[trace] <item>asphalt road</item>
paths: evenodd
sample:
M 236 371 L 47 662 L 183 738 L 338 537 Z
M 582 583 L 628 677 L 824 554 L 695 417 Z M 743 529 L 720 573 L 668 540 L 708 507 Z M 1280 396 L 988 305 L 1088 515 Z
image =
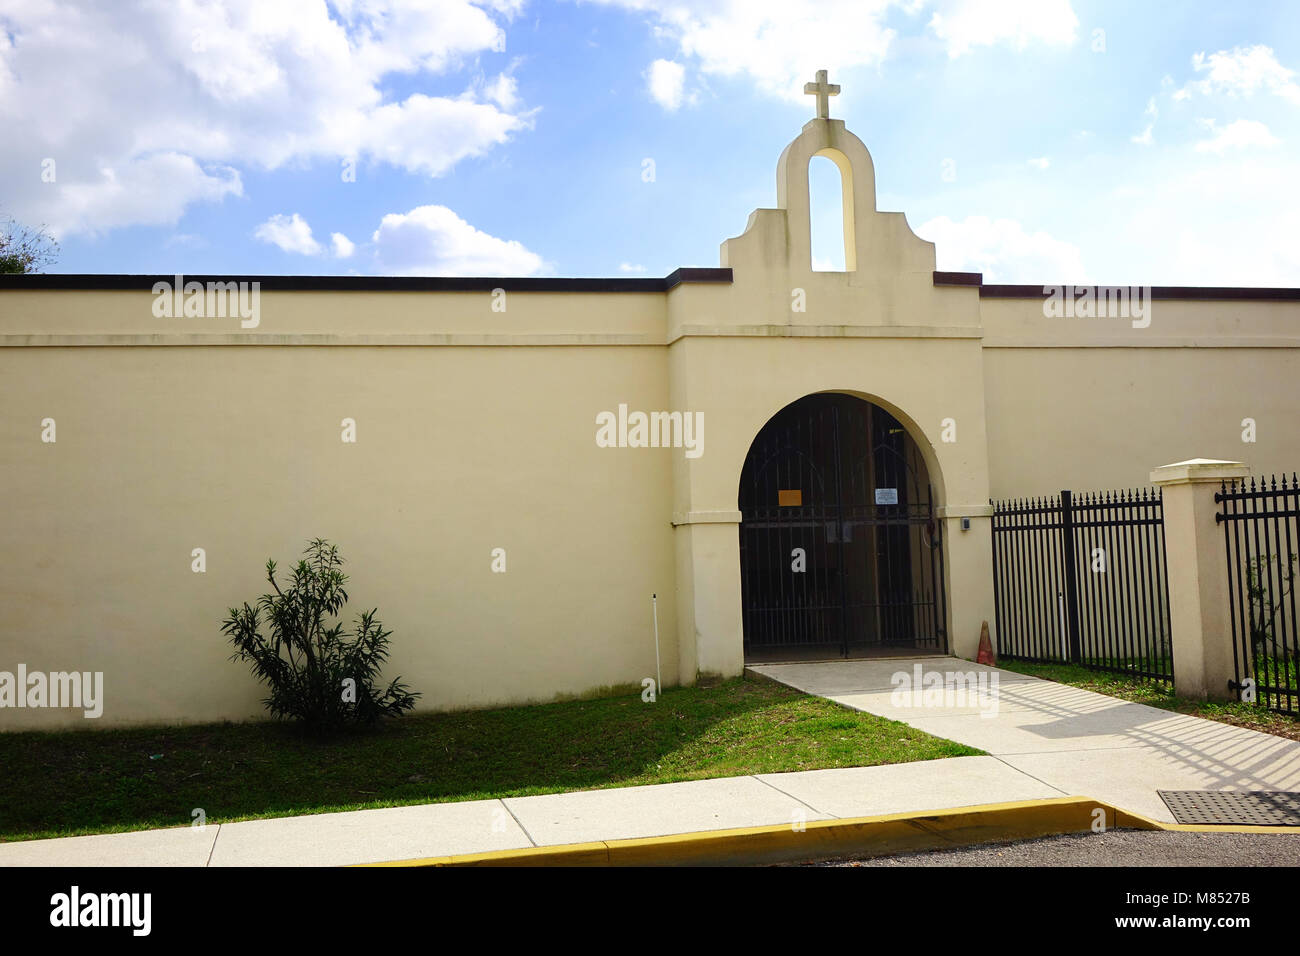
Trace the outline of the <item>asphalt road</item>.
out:
M 913 867 L 955 866 L 994 867 L 1055 866 L 1112 866 L 1135 867 L 1162 866 L 1300 866 L 1300 834 L 1253 834 L 1118 830 L 1103 833 L 1061 835 L 1014 843 L 1001 843 L 861 860 L 838 861 L 816 864 L 822 866 Z

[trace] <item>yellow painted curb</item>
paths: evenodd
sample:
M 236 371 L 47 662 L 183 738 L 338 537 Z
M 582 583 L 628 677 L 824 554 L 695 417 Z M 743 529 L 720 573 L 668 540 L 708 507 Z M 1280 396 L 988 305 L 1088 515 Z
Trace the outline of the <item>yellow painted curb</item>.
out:
M 1087 797 L 1063 797 L 941 810 L 922 814 L 908 813 L 808 822 L 800 830 L 789 824 L 691 833 L 639 839 L 627 839 L 365 864 L 369 866 L 631 866 L 765 864 L 850 857 L 869 857 L 1089 831 L 1100 821 L 1106 828 L 1163 829 L 1167 826 Z

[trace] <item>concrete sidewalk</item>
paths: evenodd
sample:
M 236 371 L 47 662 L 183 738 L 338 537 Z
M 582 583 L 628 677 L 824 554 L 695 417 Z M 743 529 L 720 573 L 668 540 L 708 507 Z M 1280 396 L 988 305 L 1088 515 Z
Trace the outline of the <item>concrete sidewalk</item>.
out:
M 514 798 L 311 815 L 224 824 L 0 844 L 0 866 L 198 866 L 341 865 L 645 837 L 948 808 L 1062 796 L 1061 792 L 1010 768 L 993 757 L 978 756 L 884 766 L 748 776 Z
M 1173 822 L 1156 789 L 1300 789 L 1300 743 L 1116 699 L 951 658 L 756 665 L 753 670 L 794 687 L 982 749 L 991 754 L 885 766 L 770 774 L 537 796 L 290 817 L 226 824 L 0 844 L 0 866 L 207 866 L 342 865 L 668 835 L 899 813 L 903 814 L 1082 794 L 1159 821 Z M 921 707 L 898 707 L 891 678 L 919 666 L 923 673 L 980 672 L 998 675 L 997 691 L 988 698 Z
M 809 693 L 823 696 L 853 708 L 903 722 L 934 735 L 984 750 L 1003 766 L 1061 794 L 1086 795 L 1160 822 L 1175 822 L 1156 790 L 1300 790 L 1300 742 L 1118 699 L 1052 682 L 952 658 L 921 658 L 753 666 L 749 669 Z M 902 671 L 914 678 L 917 665 L 923 674 L 982 673 L 997 677 L 997 690 L 985 699 L 956 699 L 939 704 L 916 706 L 912 699 L 895 700 L 892 676 Z

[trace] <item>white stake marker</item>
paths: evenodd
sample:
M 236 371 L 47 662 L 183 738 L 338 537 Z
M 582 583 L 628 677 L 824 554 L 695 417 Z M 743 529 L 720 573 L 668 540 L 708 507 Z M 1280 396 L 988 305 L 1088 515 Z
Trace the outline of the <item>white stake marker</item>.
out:
M 655 645 L 656 659 L 656 694 L 662 694 L 662 681 L 660 667 L 659 635 L 657 617 L 657 594 L 652 594 L 652 608 L 654 624 Z

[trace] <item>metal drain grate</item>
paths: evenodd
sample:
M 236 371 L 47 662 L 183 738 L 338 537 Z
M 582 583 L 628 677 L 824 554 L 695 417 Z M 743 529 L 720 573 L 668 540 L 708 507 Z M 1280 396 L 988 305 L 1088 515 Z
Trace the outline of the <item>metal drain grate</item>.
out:
M 1157 792 L 1179 824 L 1288 826 L 1300 826 L 1300 792 L 1270 791 L 1162 791 Z

